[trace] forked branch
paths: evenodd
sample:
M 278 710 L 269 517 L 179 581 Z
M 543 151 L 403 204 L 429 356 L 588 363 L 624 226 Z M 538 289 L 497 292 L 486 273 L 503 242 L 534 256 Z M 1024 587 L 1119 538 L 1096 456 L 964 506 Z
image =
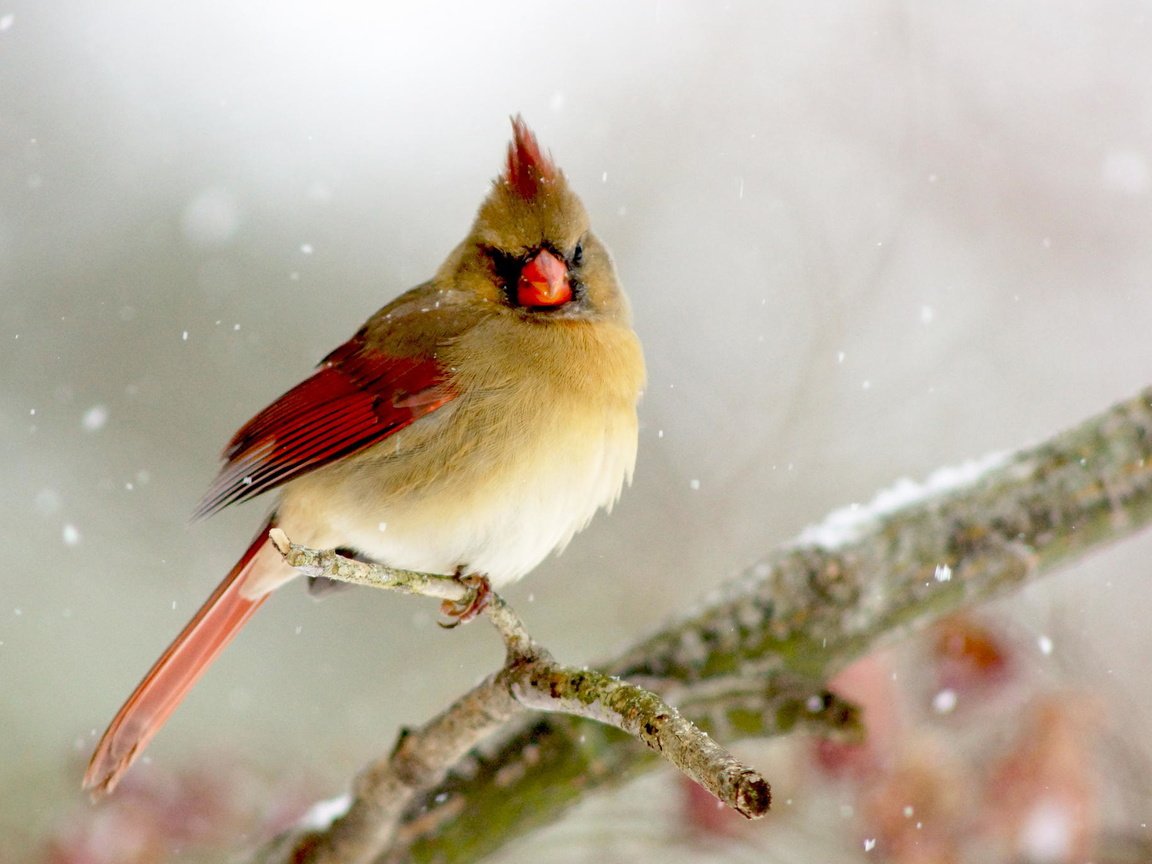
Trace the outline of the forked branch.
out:
M 484 610 L 506 643 L 505 665 L 419 730 L 405 731 L 392 754 L 370 765 L 359 775 L 348 811 L 324 829 L 278 839 L 263 852 L 260 861 L 299 864 L 367 864 L 392 848 L 402 818 L 414 799 L 444 780 L 451 768 L 489 736 L 531 710 L 556 713 L 602 722 L 636 737 L 728 805 L 750 819 L 765 815 L 770 803 L 769 785 L 760 774 L 745 766 L 654 693 L 599 672 L 562 666 L 529 635 L 520 619 L 500 596 L 492 593 Z M 434 597 L 465 606 L 472 588 L 454 577 L 421 574 L 353 560 L 327 550 L 315 550 L 293 544 L 283 531 L 273 528 L 270 537 L 287 562 L 308 575 Z

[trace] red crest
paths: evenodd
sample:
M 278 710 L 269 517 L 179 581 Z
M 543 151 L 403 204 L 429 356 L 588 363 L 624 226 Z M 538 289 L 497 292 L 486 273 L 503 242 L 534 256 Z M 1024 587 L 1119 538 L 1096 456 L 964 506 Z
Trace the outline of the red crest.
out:
M 541 184 L 553 182 L 559 176 L 559 171 L 549 157 L 542 152 L 535 136 L 521 117 L 518 115 L 512 119 L 513 131 L 513 140 L 509 145 L 507 165 L 504 179 L 522 198 L 531 199 L 535 197 Z

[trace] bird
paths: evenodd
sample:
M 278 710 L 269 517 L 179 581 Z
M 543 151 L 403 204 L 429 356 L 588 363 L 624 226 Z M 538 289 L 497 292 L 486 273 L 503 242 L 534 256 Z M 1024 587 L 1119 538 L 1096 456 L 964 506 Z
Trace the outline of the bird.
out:
M 195 511 L 199 518 L 273 490 L 279 495 L 271 515 L 232 569 L 150 670 L 115 716 L 91 757 L 82 785 L 96 799 L 110 792 L 202 674 L 273 591 L 299 576 L 267 538 L 274 526 L 303 546 L 336 549 L 397 568 L 456 577 L 469 573 L 499 588 L 527 574 L 553 551 L 561 551 L 601 508 L 609 511 L 633 476 L 638 444 L 637 406 L 645 383 L 644 356 L 609 251 L 590 229 L 587 210 L 520 115 L 516 115 L 505 164 L 483 200 L 468 234 L 430 279 L 382 306 L 349 340 L 326 356 L 313 374 L 246 422 L 225 447 L 222 469 Z

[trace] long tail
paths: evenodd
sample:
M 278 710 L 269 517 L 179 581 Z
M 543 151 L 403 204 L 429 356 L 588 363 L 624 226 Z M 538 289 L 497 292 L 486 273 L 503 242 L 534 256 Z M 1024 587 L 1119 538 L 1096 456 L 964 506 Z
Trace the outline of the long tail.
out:
M 95 800 L 113 791 L 120 779 L 206 669 L 238 632 L 267 596 L 251 599 L 244 597 L 240 591 L 243 578 L 252 566 L 259 551 L 266 542 L 271 519 L 222 582 L 150 670 L 113 719 L 94 752 L 84 778 L 83 786 Z

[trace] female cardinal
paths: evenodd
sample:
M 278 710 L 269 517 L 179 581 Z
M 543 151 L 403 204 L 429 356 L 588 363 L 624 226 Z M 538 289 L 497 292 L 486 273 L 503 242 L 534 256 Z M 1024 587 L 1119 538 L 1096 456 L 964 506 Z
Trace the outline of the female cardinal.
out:
M 269 527 L 280 526 L 293 541 L 315 547 L 345 549 L 395 567 L 439 574 L 485 574 L 495 587 L 518 579 L 580 531 L 600 507 L 610 509 L 633 470 L 637 446 L 636 404 L 645 378 L 642 353 L 608 251 L 590 230 L 586 210 L 521 118 L 515 118 L 505 169 L 482 204 L 469 234 L 432 278 L 383 307 L 346 343 L 327 356 L 315 373 L 243 425 L 226 447 L 224 468 L 197 509 L 200 516 L 279 487 L 276 510 L 234 567 L 130 696 L 99 742 L 83 781 L 95 796 L 109 792 L 205 669 L 271 592 L 297 575 L 266 538 Z

